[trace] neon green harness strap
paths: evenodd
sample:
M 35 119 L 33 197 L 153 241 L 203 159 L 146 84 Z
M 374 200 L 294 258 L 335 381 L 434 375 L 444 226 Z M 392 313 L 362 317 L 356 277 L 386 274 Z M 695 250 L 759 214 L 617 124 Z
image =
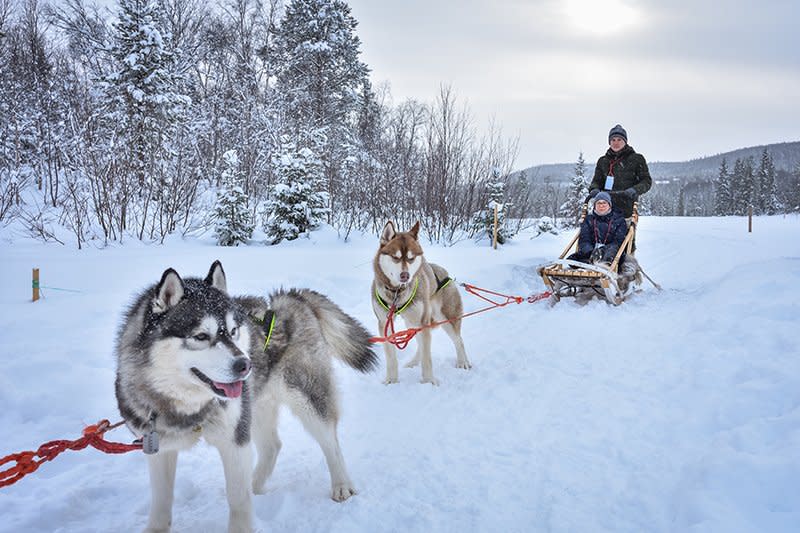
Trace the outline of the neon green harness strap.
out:
M 274 327 L 276 319 L 276 314 L 273 312 L 271 312 L 272 316 L 270 323 L 268 332 L 265 341 L 264 345 L 263 350 L 266 351 L 269 344 Z
M 416 294 L 419 283 L 419 277 L 417 277 L 410 297 L 400 308 L 395 311 L 395 314 L 399 314 L 412 304 Z M 378 290 L 377 284 L 376 283 L 375 292 L 375 296 L 377 301 L 387 312 L 390 311 L 390 307 L 381 297 Z
M 266 335 L 265 344 L 264 342 L 263 350 L 266 351 L 272 335 L 276 319 L 276 315 L 274 311 L 270 310 L 267 310 L 263 319 L 261 319 L 254 315 L 250 315 L 251 319 L 261 325 L 265 331 Z M 271 316 L 268 329 L 265 327 L 267 318 L 267 315 Z
M 442 280 L 438 280 L 436 277 L 437 281 L 437 287 L 435 291 L 434 290 L 434 294 L 438 292 L 448 286 L 454 279 L 455 278 L 447 277 Z

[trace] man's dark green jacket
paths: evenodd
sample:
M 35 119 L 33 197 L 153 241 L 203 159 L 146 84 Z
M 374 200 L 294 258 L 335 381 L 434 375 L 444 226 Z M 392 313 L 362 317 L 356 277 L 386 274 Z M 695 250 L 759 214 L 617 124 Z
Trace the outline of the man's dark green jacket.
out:
M 589 189 L 605 190 L 606 177 L 613 174 L 614 178 L 613 188 L 609 191 L 612 196 L 613 207 L 620 210 L 626 218 L 632 215 L 634 198 L 621 192 L 631 188 L 635 189 L 637 198 L 647 192 L 652 187 L 652 181 L 646 161 L 643 155 L 637 153 L 630 145 L 626 145 L 619 153 L 615 153 L 609 148 L 605 155 L 599 158 L 596 165 L 594 178 Z

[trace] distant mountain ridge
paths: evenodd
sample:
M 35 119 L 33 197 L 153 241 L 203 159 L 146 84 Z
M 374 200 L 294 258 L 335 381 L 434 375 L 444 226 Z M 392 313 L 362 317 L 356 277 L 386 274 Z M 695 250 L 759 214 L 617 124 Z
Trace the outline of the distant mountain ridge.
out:
M 757 165 L 760 160 L 762 153 L 765 147 L 772 157 L 776 170 L 789 172 L 795 169 L 800 162 L 800 141 L 794 141 L 743 148 L 715 155 L 682 162 L 648 162 L 651 175 L 654 180 L 662 181 L 685 180 L 710 180 L 717 176 L 722 159 L 726 159 L 730 169 L 737 158 L 746 158 L 752 155 Z M 518 171 L 533 181 L 568 182 L 573 175 L 575 162 L 569 163 L 537 165 Z M 593 176 L 596 159 L 587 160 L 586 176 L 589 180 Z

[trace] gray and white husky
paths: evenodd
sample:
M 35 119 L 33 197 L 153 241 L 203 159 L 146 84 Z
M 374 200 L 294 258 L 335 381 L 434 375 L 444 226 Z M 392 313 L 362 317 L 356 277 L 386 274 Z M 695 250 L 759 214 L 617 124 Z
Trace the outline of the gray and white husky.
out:
M 418 327 L 442 320 L 453 320 L 441 326 L 452 340 L 457 352 L 456 368 L 471 369 L 460 332 L 463 307 L 459 291 L 443 267 L 426 261 L 422 247 L 418 239 L 419 221 L 407 232 L 398 232 L 393 222 L 389 221 L 385 226 L 380 237 L 380 244 L 373 261 L 374 279 L 372 285 L 372 306 L 378 322 L 380 334 L 384 332 L 390 309 L 394 304 L 396 315 L 402 316 L 407 327 Z M 431 329 L 424 329 L 419 333 L 417 354 L 405 366 L 412 367 L 421 363 L 422 382 L 438 385 L 438 381 L 433 375 L 431 352 Z M 383 343 L 387 362 L 385 384 L 398 382 L 397 348 L 389 343 Z
M 333 500 L 342 501 L 357 493 L 348 475 L 337 437 L 338 406 L 331 356 L 335 356 L 359 371 L 369 371 L 377 362 L 365 328 L 322 295 L 306 289 L 279 291 L 271 295 L 269 301 L 259 297 L 229 297 L 223 267 L 218 260 L 212 265 L 206 278 L 181 278 L 174 269 L 165 270 L 160 281 L 140 294 L 127 312 L 116 342 L 117 367 L 116 392 L 119 409 L 129 428 L 142 439 L 148 456 L 152 500 L 146 532 L 168 531 L 171 524 L 174 482 L 178 452 L 195 444 L 202 437 L 218 449 L 223 464 L 229 507 L 229 532 L 248 532 L 252 530 L 251 491 L 261 492 L 274 467 L 281 444 L 276 428 L 280 404 L 287 404 L 322 448 L 330 471 Z M 253 472 L 250 441 L 252 435 L 259 458 Z

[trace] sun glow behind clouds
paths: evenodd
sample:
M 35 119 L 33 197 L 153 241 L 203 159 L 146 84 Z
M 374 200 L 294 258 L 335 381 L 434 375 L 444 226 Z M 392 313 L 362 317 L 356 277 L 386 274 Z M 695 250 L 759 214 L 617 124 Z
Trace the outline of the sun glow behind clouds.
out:
M 642 18 L 640 12 L 624 0 L 563 0 L 563 6 L 564 12 L 570 24 L 578 31 L 591 33 L 597 35 L 611 35 L 627 29 L 638 23 Z

